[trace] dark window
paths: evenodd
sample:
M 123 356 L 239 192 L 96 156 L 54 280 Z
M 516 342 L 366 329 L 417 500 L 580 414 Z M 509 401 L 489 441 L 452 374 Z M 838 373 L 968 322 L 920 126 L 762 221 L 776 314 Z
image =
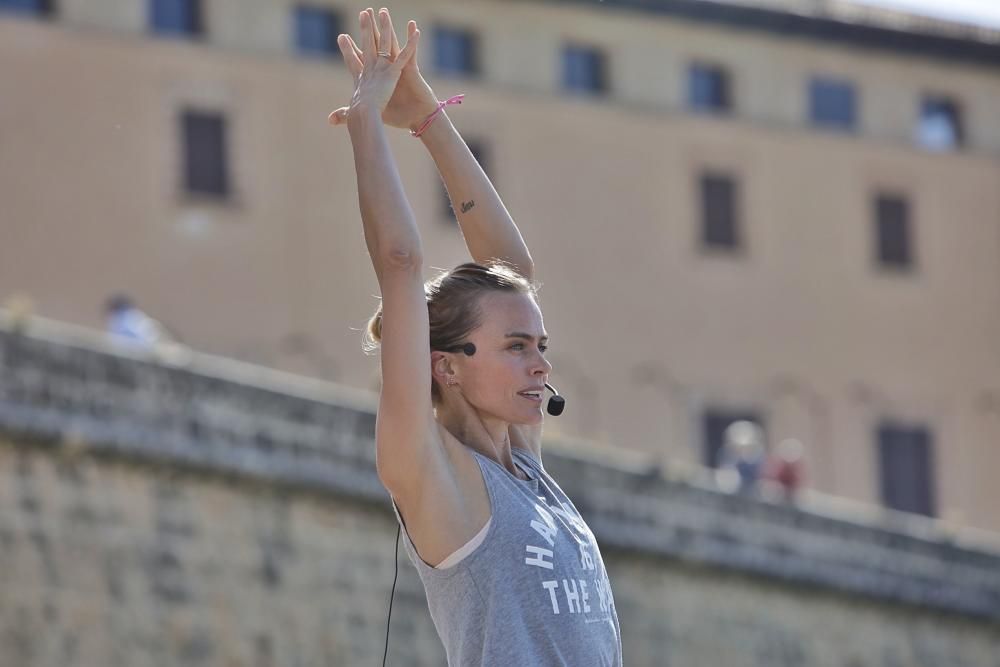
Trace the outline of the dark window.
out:
M 935 512 L 933 485 L 933 454 L 930 432 L 925 428 L 907 428 L 895 424 L 883 423 L 878 428 L 878 438 L 882 502 L 893 509 L 933 516 Z
M 342 33 L 340 16 L 332 10 L 324 8 L 308 6 L 296 6 L 295 11 L 295 44 L 298 52 L 304 54 L 325 57 L 340 53 L 336 38 Z
M 479 73 L 478 52 L 477 38 L 471 31 L 437 26 L 434 31 L 434 62 L 437 73 L 444 75 L 475 75 Z
M 0 12 L 10 12 L 22 14 L 27 16 L 48 17 L 54 13 L 53 0 L 0 0 Z
M 489 160 L 489 154 L 486 142 L 479 140 L 467 140 L 467 144 L 471 152 L 483 170 L 488 176 L 490 175 Z M 441 189 L 442 193 L 443 205 L 442 211 L 445 220 L 450 223 L 457 223 L 457 217 L 445 186 L 442 181 Z M 456 202 L 454 206 L 462 207 L 463 202 Z
M 201 3 L 197 0 L 149 0 L 150 16 L 150 23 L 152 32 L 162 34 L 196 36 L 202 33 Z
M 702 244 L 707 248 L 738 249 L 741 244 L 738 215 L 738 186 L 732 177 L 715 173 L 706 173 L 700 177 L 700 190 L 702 217 Z
M 731 104 L 729 85 L 729 78 L 727 72 L 720 67 L 701 64 L 694 64 L 689 67 L 688 80 L 688 94 L 689 106 L 696 110 L 721 112 L 730 110 Z
M 856 98 L 854 86 L 849 82 L 823 78 L 814 78 L 810 83 L 810 113 L 813 124 L 825 127 L 844 129 L 854 129 L 856 122 Z
M 184 181 L 186 193 L 225 198 L 230 192 L 227 163 L 226 124 L 224 116 L 220 113 L 197 111 L 185 111 L 182 115 L 182 127 L 184 146 Z
M 893 195 L 881 194 L 876 197 L 875 208 L 878 261 L 881 265 L 893 268 L 910 268 L 913 263 L 910 224 L 909 204 L 904 198 Z
M 953 100 L 944 97 L 934 96 L 929 96 L 924 98 L 921 109 L 921 114 L 918 132 L 918 139 L 921 146 L 933 150 L 949 150 L 956 149 L 962 146 L 964 142 L 963 129 L 960 109 L 958 104 Z
M 563 55 L 563 86 L 568 91 L 602 94 L 607 92 L 606 61 L 605 55 L 597 49 L 588 47 L 569 45 L 564 48 Z
M 763 422 L 758 414 L 751 412 L 732 412 L 715 409 L 708 409 L 703 416 L 703 436 L 702 461 L 705 466 L 716 468 L 720 465 L 725 441 L 725 433 L 727 428 L 734 423 L 740 421 L 749 421 L 755 423 L 763 429 Z

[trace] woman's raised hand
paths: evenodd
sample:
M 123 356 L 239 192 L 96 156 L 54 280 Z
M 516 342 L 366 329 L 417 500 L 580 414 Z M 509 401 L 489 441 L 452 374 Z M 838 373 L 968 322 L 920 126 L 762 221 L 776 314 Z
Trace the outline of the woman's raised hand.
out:
M 387 9 L 381 9 L 377 17 L 371 8 L 361 13 L 361 39 L 364 49 L 359 48 L 350 35 L 339 35 L 338 42 L 345 63 L 357 82 L 355 97 L 350 106 L 341 107 L 330 114 L 329 120 L 332 125 L 345 124 L 355 104 L 365 73 L 371 66 L 383 66 L 387 62 L 401 68 L 392 88 L 385 97 L 384 82 L 379 87 L 379 99 L 385 100 L 381 107 L 383 123 L 396 127 L 415 129 L 432 113 L 437 109 L 437 99 L 418 69 L 416 55 L 420 33 L 415 21 L 409 21 L 406 47 L 401 50 Z M 387 53 L 389 58 L 376 56 L 378 52 Z
M 359 49 L 347 35 L 341 35 L 337 40 L 348 67 L 355 78 L 355 90 L 350 104 L 343 116 L 345 121 L 355 111 L 366 107 L 383 114 L 399 80 L 403 68 L 415 55 L 420 32 L 414 29 L 405 47 L 400 52 L 388 11 L 379 12 L 378 19 L 370 8 L 360 13 L 359 18 L 363 50 Z M 331 123 L 337 114 L 339 110 L 331 113 Z

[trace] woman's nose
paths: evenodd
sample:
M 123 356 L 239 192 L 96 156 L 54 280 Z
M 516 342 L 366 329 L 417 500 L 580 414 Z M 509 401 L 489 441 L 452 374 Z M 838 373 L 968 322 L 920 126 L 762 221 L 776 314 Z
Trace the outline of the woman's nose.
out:
M 538 363 L 533 370 L 533 373 L 540 373 L 544 375 L 549 373 L 552 369 L 552 364 L 543 356 L 540 353 L 538 357 L 539 362 Z

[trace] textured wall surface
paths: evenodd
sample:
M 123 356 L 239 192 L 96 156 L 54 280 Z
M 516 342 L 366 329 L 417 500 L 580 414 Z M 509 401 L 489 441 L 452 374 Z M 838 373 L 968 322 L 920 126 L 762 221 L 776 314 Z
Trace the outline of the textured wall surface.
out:
M 223 665 L 375 665 L 382 655 L 387 597 L 392 583 L 394 526 L 373 466 L 371 400 L 332 387 L 205 357 L 180 355 L 158 360 L 141 352 L 118 349 L 63 328 L 38 323 L 22 335 L 0 328 L 0 666 Z M 603 545 L 621 621 L 627 665 L 871 667 L 1000 666 L 1000 554 L 984 545 L 959 545 L 932 522 L 891 516 L 882 521 L 851 521 L 727 495 L 663 477 L 657 469 L 631 469 L 548 450 L 545 465 L 573 498 Z M 392 622 L 390 665 L 442 665 L 443 654 L 427 613 L 419 581 L 402 554 Z

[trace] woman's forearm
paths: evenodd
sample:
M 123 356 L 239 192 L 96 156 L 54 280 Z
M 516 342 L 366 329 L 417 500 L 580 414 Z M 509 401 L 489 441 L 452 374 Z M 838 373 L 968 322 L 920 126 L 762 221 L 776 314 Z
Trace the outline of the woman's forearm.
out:
M 492 258 L 498 258 L 510 263 L 522 275 L 531 279 L 533 272 L 533 264 L 527 247 L 517 227 L 489 179 L 448 117 L 443 112 L 420 137 L 434 160 L 443 180 L 470 253 L 475 261 L 481 263 Z
M 407 257 L 420 258 L 421 243 L 414 216 L 404 191 L 399 173 L 389 146 L 384 126 L 378 111 L 370 109 L 357 109 L 352 111 L 348 125 L 352 143 L 357 176 L 359 204 L 367 246 L 377 273 L 380 273 L 385 262 Z

